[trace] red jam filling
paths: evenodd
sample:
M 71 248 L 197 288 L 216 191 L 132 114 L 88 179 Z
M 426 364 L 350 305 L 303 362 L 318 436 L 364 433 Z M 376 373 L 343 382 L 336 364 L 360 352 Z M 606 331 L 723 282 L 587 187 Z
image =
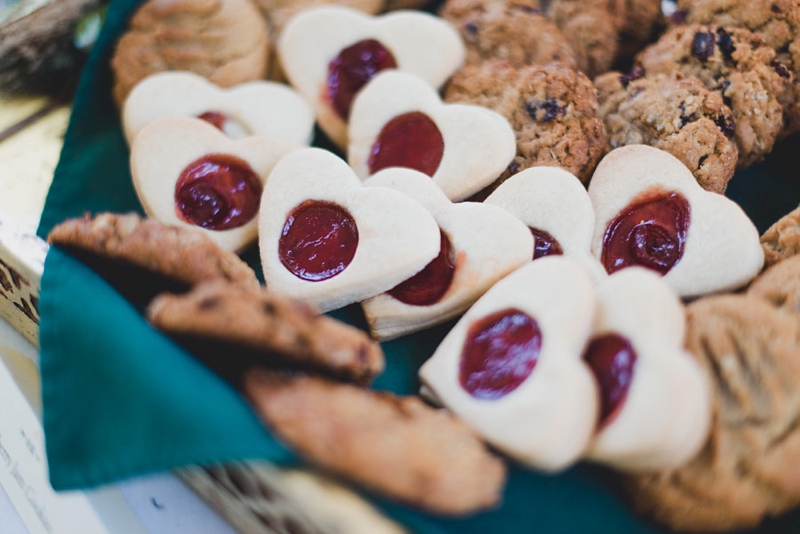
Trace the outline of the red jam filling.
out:
M 175 187 L 175 200 L 178 217 L 194 225 L 213 230 L 225 230 L 240 227 L 251 221 L 256 215 L 259 209 L 262 192 L 262 185 L 259 178 L 246 161 L 234 156 L 223 154 L 212 154 L 203 157 L 189 164 L 180 175 Z
M 556 255 L 563 255 L 563 251 L 558 241 L 551 235 L 545 231 L 533 228 L 529 228 L 534 238 L 534 251 L 533 258 L 534 260 L 545 256 Z
M 433 176 L 440 164 L 444 150 L 444 142 L 441 134 L 435 123 L 426 115 L 420 112 L 410 112 L 395 117 L 384 126 L 372 147 L 368 162 L 370 174 L 374 174 L 382 169 L 390 167 L 405 167 L 417 170 L 429 176 Z
M 352 216 L 343 208 L 336 204 L 322 201 L 308 200 L 296 207 L 289 215 L 284 225 L 279 242 L 279 260 L 293 274 L 301 279 L 309 281 L 322 281 L 333 277 L 345 270 L 354 257 L 358 244 L 358 229 Z
M 340 117 L 346 121 L 349 116 L 352 101 L 355 95 L 365 84 L 381 70 L 396 68 L 396 63 L 392 54 L 379 41 L 372 39 L 366 39 L 358 42 L 342 50 L 328 65 L 327 88 L 327 94 L 333 108 Z
M 627 396 L 633 378 L 637 355 L 630 343 L 626 338 L 614 333 L 608 333 L 592 339 L 586 351 L 584 358 L 592 370 L 599 384 L 601 405 L 599 421 L 599 428 L 609 424 L 620 410 Z
M 207 122 L 214 126 L 221 131 L 224 131 L 224 127 L 228 119 L 227 116 L 219 112 L 211 111 L 207 111 L 196 117 Z
M 459 374 L 460 385 L 476 399 L 491 400 L 501 398 L 514 390 L 528 378 L 537 363 L 541 348 L 542 336 L 537 322 L 527 314 L 518 309 L 508 308 L 486 316 L 474 322 L 469 328 L 461 355 Z
M 616 216 L 607 227 L 603 240 L 602 262 L 607 272 L 611 274 L 625 267 L 637 265 L 665 274 L 681 260 L 684 251 L 686 237 L 690 221 L 690 207 L 686 199 L 678 193 L 654 192 L 634 201 Z
M 434 304 L 440 300 L 449 288 L 452 282 L 455 270 L 455 265 L 451 258 L 451 244 L 444 232 L 440 230 L 440 252 L 424 269 L 387 292 L 394 298 L 406 304 L 420 306 L 426 306 Z

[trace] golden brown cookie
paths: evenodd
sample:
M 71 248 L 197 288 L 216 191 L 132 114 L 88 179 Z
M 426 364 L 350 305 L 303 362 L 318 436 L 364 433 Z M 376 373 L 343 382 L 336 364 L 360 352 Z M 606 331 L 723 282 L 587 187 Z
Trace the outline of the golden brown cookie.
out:
M 755 297 L 764 299 L 783 310 L 800 315 L 800 256 L 795 255 L 774 265 L 759 275 L 751 284 L 748 289 L 747 294 Z
M 624 19 L 620 32 L 619 46 L 616 61 L 627 61 L 648 44 L 655 40 L 656 35 L 661 31 L 666 23 L 662 10 L 661 0 L 625 0 Z
M 494 187 L 510 175 L 530 167 L 539 165 L 558 166 L 574 174 L 586 183 L 606 149 L 605 131 L 602 120 L 597 116 L 598 105 L 594 86 L 586 76 L 562 63 L 552 63 L 546 66 L 532 66 L 516 68 L 504 61 L 488 61 L 479 65 L 467 66 L 453 76 L 445 92 L 445 101 L 481 105 L 498 112 L 509 120 L 517 138 L 517 154 L 507 170 Z
M 800 390 L 796 387 L 800 376 L 800 329 L 796 318 L 775 308 L 768 302 L 748 296 L 724 295 L 701 299 L 688 306 L 687 349 L 696 356 L 711 378 L 714 412 L 711 433 L 703 449 L 693 460 L 679 468 L 626 479 L 627 487 L 638 509 L 673 529 L 695 531 L 721 531 L 752 527 L 760 523 L 764 517 L 778 515 L 800 503 L 800 430 L 797 425 L 800 414 Z
M 490 453 L 469 427 L 446 410 L 431 408 L 415 396 L 403 397 L 308 376 L 290 375 L 254 368 L 244 378 L 244 392 L 263 421 L 284 442 L 314 464 L 375 491 L 408 504 L 441 514 L 464 514 L 492 507 L 498 504 L 505 481 L 506 469 L 502 461 Z
M 247 81 L 263 79 L 267 73 L 270 47 L 267 24 L 251 0 L 149 0 L 141 6 L 131 19 L 129 29 L 118 42 L 111 64 L 115 82 L 113 92 L 114 99 L 120 108 L 133 86 L 148 75 L 158 72 L 173 70 L 191 71 L 204 77 L 222 87 L 229 87 Z
M 775 222 L 761 237 L 761 242 L 765 255 L 765 267 L 768 267 L 785 259 L 795 255 L 800 254 L 800 206 L 794 210 Z
M 314 307 L 294 299 L 274 294 L 264 287 L 256 288 L 219 280 L 198 285 L 185 295 L 161 294 L 153 300 L 147 310 L 147 319 L 156 328 L 173 338 L 216 368 L 214 363 L 253 362 L 268 366 L 308 369 L 365 385 L 383 371 L 385 361 L 381 348 L 359 329 L 319 313 Z

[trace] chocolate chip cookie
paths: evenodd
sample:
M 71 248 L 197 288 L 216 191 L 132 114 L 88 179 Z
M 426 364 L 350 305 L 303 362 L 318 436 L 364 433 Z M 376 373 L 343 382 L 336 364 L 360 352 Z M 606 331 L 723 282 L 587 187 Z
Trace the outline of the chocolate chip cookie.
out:
M 504 61 L 490 61 L 477 65 L 467 66 L 453 76 L 445 92 L 445 101 L 468 103 L 488 107 L 507 118 L 515 132 L 517 143 L 517 154 L 505 173 L 491 188 L 495 187 L 510 175 L 536 165 L 558 166 L 576 175 L 584 182 L 588 182 L 596 165 L 606 150 L 606 140 L 603 122 L 597 115 L 598 105 L 594 86 L 584 74 L 558 62 L 543 66 L 531 66 L 516 68 Z
M 672 75 L 658 74 L 645 77 L 642 69 L 635 69 L 630 73 L 609 72 L 596 78 L 594 83 L 598 91 L 599 115 L 604 121 L 608 140 L 612 148 L 633 144 L 646 144 L 671 153 L 690 169 L 701 186 L 707 190 L 723 194 L 734 172 L 738 156 L 738 151 L 733 140 L 735 128 L 732 112 L 723 102 L 721 94 L 707 89 L 701 81 L 693 77 L 685 78 L 680 72 Z
M 779 99 L 789 86 L 793 76 L 783 64 L 776 60 L 775 51 L 764 43 L 760 36 L 745 29 L 706 25 L 687 25 L 673 27 L 635 58 L 647 75 L 680 71 L 685 75 L 698 77 L 710 91 L 718 91 L 733 113 L 735 124 L 735 140 L 739 153 L 737 168 L 741 169 L 763 158 L 772 148 L 783 123 L 782 108 Z
M 765 257 L 765 267 L 768 267 L 787 258 L 800 254 L 800 206 L 777 221 L 761 235 L 761 242 Z

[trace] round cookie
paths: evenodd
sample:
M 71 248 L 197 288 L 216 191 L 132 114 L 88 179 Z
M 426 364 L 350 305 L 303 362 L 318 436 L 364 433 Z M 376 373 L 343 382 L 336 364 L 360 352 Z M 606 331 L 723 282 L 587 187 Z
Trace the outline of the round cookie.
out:
M 785 259 L 800 254 L 800 206 L 777 221 L 769 228 L 764 233 L 761 237 L 761 242 L 765 257 L 765 267 L 768 267 Z
M 533 65 L 517 69 L 505 61 L 489 61 L 479 65 L 467 66 L 453 76 L 445 92 L 445 101 L 475 104 L 487 107 L 506 117 L 514 129 L 517 141 L 517 154 L 507 170 L 494 185 L 498 185 L 509 176 L 529 167 L 540 165 L 557 166 L 569 171 L 586 183 L 606 149 L 605 131 L 602 121 L 597 115 L 597 100 L 594 87 L 586 76 L 562 63 L 557 62 L 544 66 Z
M 800 4 L 795 0 L 677 0 L 677 9 L 688 23 L 715 24 L 727 27 L 739 26 L 760 34 L 768 45 L 776 50 L 778 59 L 794 74 L 791 90 L 784 93 L 780 100 L 784 110 L 784 127 L 779 136 L 785 136 L 800 130 L 800 62 Z
M 638 509 L 676 530 L 705 531 L 721 531 L 755 526 L 765 517 L 779 514 L 800 503 L 800 479 L 796 475 L 796 467 L 800 461 L 800 436 L 796 424 L 800 411 L 800 396 L 796 385 L 800 375 L 800 360 L 796 357 L 800 334 L 796 318 L 776 309 L 767 302 L 741 295 L 725 295 L 701 299 L 688 306 L 687 349 L 694 354 L 711 378 L 714 414 L 710 435 L 701 452 L 682 467 L 625 479 L 626 485 Z
M 772 148 L 783 123 L 782 108 L 778 99 L 787 89 L 792 76 L 782 64 L 775 61 L 775 51 L 765 44 L 760 36 L 742 28 L 725 28 L 718 26 L 688 25 L 673 27 L 654 44 L 649 46 L 637 56 L 636 61 L 648 76 L 659 73 L 668 74 L 677 70 L 687 76 L 696 76 L 711 90 L 721 93 L 723 100 L 733 111 L 735 123 L 735 140 L 739 153 L 737 168 L 741 169 L 763 158 Z
M 671 153 L 690 169 L 700 185 L 707 190 L 723 194 L 734 171 L 739 153 L 732 139 L 735 131 L 732 112 L 723 102 L 722 96 L 718 92 L 710 91 L 695 77 L 684 78 L 681 74 L 643 76 L 640 68 L 628 75 L 612 72 L 599 76 L 594 83 L 598 90 L 599 116 L 604 120 L 608 141 L 612 148 L 633 144 L 646 144 Z
M 661 0 L 626 0 L 624 12 L 625 16 L 620 33 L 619 46 L 616 61 L 627 61 L 648 44 L 653 41 L 658 32 L 662 29 L 666 19 L 662 11 Z
M 440 16 L 452 24 L 460 33 L 465 43 L 467 52 L 466 63 L 472 65 L 493 59 L 502 59 L 517 67 L 534 64 L 545 65 L 553 61 L 562 61 L 572 67 L 576 66 L 575 54 L 566 37 L 555 24 L 548 20 L 538 8 L 538 2 L 534 0 L 505 0 L 501 1 L 483 0 L 448 0 L 439 11 Z
M 250 0 L 150 0 L 141 6 L 131 19 L 129 29 L 118 42 L 111 63 L 114 79 L 113 97 L 120 108 L 133 86 L 148 75 L 169 70 L 191 71 L 222 87 L 229 87 L 240 83 L 264 78 L 268 70 L 269 32 L 265 21 Z
M 748 289 L 747 294 L 755 297 L 764 299 L 781 309 L 796 314 L 800 318 L 800 256 L 793 256 L 771 267 L 758 276 L 751 284 Z

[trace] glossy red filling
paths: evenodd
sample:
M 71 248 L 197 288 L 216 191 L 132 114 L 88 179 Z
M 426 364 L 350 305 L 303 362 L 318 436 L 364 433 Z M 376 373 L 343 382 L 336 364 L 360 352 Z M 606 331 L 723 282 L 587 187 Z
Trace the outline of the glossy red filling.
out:
M 659 192 L 645 194 L 639 199 L 634 201 L 617 215 L 608 225 L 603 239 L 602 262 L 606 270 L 610 274 L 629 266 L 638 265 L 665 274 L 679 262 L 684 252 L 686 236 L 690 222 L 690 207 L 687 201 L 680 193 Z
M 308 200 L 296 207 L 290 214 L 285 222 L 279 242 L 279 260 L 293 274 L 299 278 L 309 281 L 322 281 L 333 277 L 345 270 L 352 260 L 356 252 L 358 244 L 358 230 L 354 219 L 343 207 L 331 202 Z
M 498 399 L 512 392 L 530 376 L 538 360 L 541 349 L 542 335 L 537 322 L 531 317 L 519 309 L 507 308 L 496 312 L 477 320 L 469 327 L 461 354 L 459 373 L 460 385 L 475 398 L 489 400 Z
M 558 241 L 551 235 L 545 231 L 533 228 L 529 228 L 534 238 L 534 251 L 533 258 L 534 260 L 545 256 L 554 255 L 563 255 L 563 251 Z
M 224 127 L 228 119 L 227 116 L 219 112 L 211 111 L 207 111 L 196 117 L 207 122 L 211 124 L 221 131 L 224 131 Z
M 175 202 L 178 217 L 192 224 L 205 228 L 216 230 L 224 230 L 240 227 L 251 221 L 258 212 L 262 191 L 262 185 L 258 176 L 245 161 L 235 156 L 224 154 L 211 154 L 194 161 L 185 168 L 179 177 L 175 187 Z
M 372 147 L 368 162 L 370 174 L 374 174 L 382 169 L 390 167 L 405 167 L 417 170 L 432 177 L 440 165 L 444 150 L 444 143 L 441 133 L 435 123 L 426 115 L 420 112 L 410 112 L 395 117 L 384 126 Z
M 601 403 L 599 421 L 599 428 L 609 424 L 620 410 L 627 396 L 633 378 L 637 355 L 629 341 L 625 338 L 615 333 L 609 333 L 593 338 L 586 351 L 584 357 L 591 368 L 599 384 Z
M 438 255 L 420 272 L 398 285 L 388 292 L 394 298 L 406 304 L 420 306 L 425 306 L 434 304 L 442 298 L 451 285 L 455 271 L 455 265 L 451 257 L 451 244 L 444 232 L 440 230 L 440 250 Z
M 394 57 L 380 42 L 374 39 L 367 39 L 358 42 L 342 50 L 328 65 L 327 88 L 327 96 L 334 110 L 343 120 L 347 121 L 354 96 L 366 83 L 380 71 L 397 67 Z

